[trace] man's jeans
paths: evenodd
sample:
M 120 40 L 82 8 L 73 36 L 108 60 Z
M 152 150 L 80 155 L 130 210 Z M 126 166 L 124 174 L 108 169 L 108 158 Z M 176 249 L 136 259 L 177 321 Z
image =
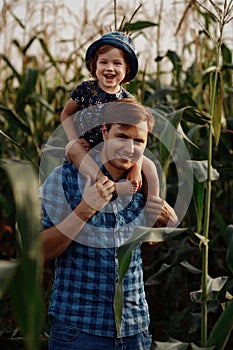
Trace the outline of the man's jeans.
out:
M 50 335 L 49 346 L 49 350 L 151 350 L 151 336 L 148 331 L 146 331 L 136 335 L 122 338 L 123 339 L 115 338 L 98 336 L 90 334 L 85 333 L 73 328 L 68 327 L 60 321 L 53 319 Z

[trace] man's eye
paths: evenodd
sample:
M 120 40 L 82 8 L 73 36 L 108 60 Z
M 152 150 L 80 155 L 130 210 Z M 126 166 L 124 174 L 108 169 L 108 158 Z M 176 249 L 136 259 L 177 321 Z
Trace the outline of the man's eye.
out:
M 120 135 L 118 137 L 117 135 L 117 139 L 122 142 L 129 140 L 125 137 L 126 136 Z

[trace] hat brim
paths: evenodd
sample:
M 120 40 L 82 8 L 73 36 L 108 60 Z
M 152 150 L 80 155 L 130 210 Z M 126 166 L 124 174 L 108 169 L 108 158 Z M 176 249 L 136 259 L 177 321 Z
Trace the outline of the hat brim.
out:
M 100 38 L 100 39 L 92 43 L 88 48 L 86 52 L 85 60 L 87 68 L 90 72 L 90 70 L 88 62 L 94 57 L 96 52 L 101 46 L 106 45 L 111 45 L 115 47 L 124 51 L 127 55 L 128 61 L 129 59 L 130 68 L 130 72 L 129 81 L 131 81 L 137 75 L 138 69 L 138 61 L 137 57 L 135 53 L 128 45 L 121 41 L 114 38 Z

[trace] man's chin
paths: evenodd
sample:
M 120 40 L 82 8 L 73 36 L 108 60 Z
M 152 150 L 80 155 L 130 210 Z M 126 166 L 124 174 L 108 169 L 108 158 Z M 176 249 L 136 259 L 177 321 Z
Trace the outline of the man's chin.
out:
M 119 158 L 114 161 L 114 162 L 118 167 L 122 169 L 127 170 L 133 166 L 134 162 L 131 161 L 131 160 L 123 158 Z

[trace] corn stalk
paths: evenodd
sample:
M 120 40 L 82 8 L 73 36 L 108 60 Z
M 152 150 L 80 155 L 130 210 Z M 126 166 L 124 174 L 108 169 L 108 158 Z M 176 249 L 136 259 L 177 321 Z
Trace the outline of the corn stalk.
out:
M 223 101 L 223 92 L 222 75 L 220 67 L 221 51 L 223 35 L 223 31 L 225 24 L 229 22 L 232 18 L 231 15 L 233 7 L 233 3 L 232 0 L 227 4 L 227 1 L 225 0 L 223 10 L 212 1 L 208 2 L 213 6 L 214 12 L 212 12 L 198 1 L 196 3 L 215 18 L 219 26 L 219 36 L 217 40 L 214 40 L 216 48 L 216 66 L 214 70 L 210 75 L 210 109 L 211 123 L 208 124 L 208 141 L 207 162 L 208 164 L 207 169 L 206 192 L 205 202 L 204 221 L 202 244 L 202 309 L 201 332 L 201 343 L 204 348 L 207 344 L 207 313 L 208 291 L 207 283 L 208 283 L 208 252 L 210 214 L 211 204 L 212 173 L 212 161 L 213 137 L 214 137 L 216 146 L 218 145 L 221 128 L 222 107 Z M 204 28 L 204 29 L 211 38 L 211 34 Z

